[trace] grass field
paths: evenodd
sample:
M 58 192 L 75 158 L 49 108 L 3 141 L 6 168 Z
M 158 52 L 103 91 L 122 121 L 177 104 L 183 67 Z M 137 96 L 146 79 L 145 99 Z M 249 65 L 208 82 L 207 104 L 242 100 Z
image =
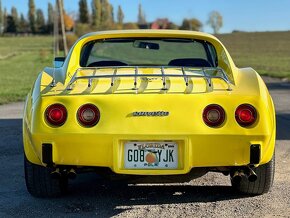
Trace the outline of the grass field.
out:
M 235 64 L 239 67 L 253 67 L 256 71 L 262 75 L 266 75 L 276 77 L 286 77 L 290 80 L 290 31 L 286 32 L 269 32 L 247 33 L 237 33 L 218 35 L 217 37 L 221 40 L 228 50 L 234 60 Z
M 51 36 L 36 37 L 0 37 L 0 104 L 11 102 L 24 100 L 26 95 L 31 87 L 38 73 L 46 66 L 52 66 L 53 54 L 52 50 L 53 40 Z M 265 32 L 263 33 L 238 33 L 218 35 L 217 37 L 224 43 L 232 56 L 237 66 L 242 67 L 246 67 L 251 66 L 261 74 L 279 77 L 288 77 L 290 80 L 290 32 Z
M 53 54 L 52 53 L 53 37 L 45 37 L 1 37 L 0 40 L 0 104 L 24 100 L 28 92 L 32 86 L 35 79 L 40 70 L 45 66 L 49 66 L 52 65 Z

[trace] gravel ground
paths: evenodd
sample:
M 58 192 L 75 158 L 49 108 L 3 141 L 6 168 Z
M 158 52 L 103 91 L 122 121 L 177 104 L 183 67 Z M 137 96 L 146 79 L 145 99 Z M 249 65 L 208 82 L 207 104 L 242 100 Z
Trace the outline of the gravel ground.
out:
M 274 185 L 271 192 L 260 196 L 252 197 L 235 194 L 231 188 L 229 178 L 217 173 L 209 173 L 205 176 L 188 183 L 164 185 L 131 185 L 127 186 L 112 182 L 106 182 L 94 174 L 86 174 L 80 175 L 70 183 L 70 192 L 66 197 L 55 199 L 39 199 L 31 197 L 26 191 L 23 170 L 23 157 L 21 123 L 23 102 L 0 106 L 0 134 L 1 138 L 0 145 L 0 160 L 2 164 L 0 171 L 0 217 L 61 217 L 65 216 L 72 217 L 185 217 L 275 217 L 290 217 L 290 109 L 290 84 L 277 79 L 265 78 L 276 106 L 277 116 L 276 171 Z

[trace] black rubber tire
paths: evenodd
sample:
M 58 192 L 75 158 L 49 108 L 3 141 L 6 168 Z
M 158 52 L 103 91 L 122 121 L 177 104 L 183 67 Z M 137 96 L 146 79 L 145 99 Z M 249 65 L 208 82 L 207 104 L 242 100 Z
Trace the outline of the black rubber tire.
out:
M 24 156 L 24 162 L 25 176 L 26 186 L 28 191 L 32 196 L 42 198 L 47 198 L 58 197 L 62 195 L 66 192 L 68 184 L 68 180 L 67 177 L 53 178 L 51 176 L 51 169 L 31 163 Z
M 234 183 L 232 179 L 231 180 L 233 188 L 239 192 L 244 194 L 255 195 L 260 195 L 269 192 L 273 184 L 274 179 L 275 167 L 275 154 L 274 154 L 270 162 L 253 169 L 257 175 L 257 179 L 255 182 L 251 182 L 245 177 L 243 177 L 241 181 L 238 183 Z

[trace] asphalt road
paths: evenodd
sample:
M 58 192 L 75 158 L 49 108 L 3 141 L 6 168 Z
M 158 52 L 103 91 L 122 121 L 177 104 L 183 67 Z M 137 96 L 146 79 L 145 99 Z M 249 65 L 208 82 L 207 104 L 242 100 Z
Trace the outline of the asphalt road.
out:
M 39 199 L 31 197 L 26 190 L 23 171 L 23 158 L 21 120 L 23 103 L 15 103 L 8 105 L 0 106 L 0 160 L 1 164 L 0 173 L 0 217 L 61 217 L 65 216 L 74 217 L 109 217 L 113 216 L 120 217 L 225 217 L 251 217 L 255 216 L 262 217 L 290 217 L 290 96 L 290 84 L 276 79 L 264 78 L 275 102 L 277 117 L 276 170 L 274 185 L 271 193 L 255 197 L 250 197 L 236 194 L 231 190 L 229 178 L 215 173 L 209 173 L 205 176 L 186 184 L 121 186 L 113 182 L 109 183 L 99 178 L 94 174 L 86 174 L 78 176 L 76 180 L 70 183 L 70 192 L 66 197 L 55 199 Z

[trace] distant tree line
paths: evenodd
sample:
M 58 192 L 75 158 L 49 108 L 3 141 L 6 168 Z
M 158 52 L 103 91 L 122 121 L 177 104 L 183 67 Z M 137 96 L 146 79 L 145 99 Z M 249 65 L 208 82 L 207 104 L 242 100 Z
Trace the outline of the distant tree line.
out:
M 6 9 L 2 10 L 1 0 L 0 1 L 0 32 L 3 33 L 37 33 L 42 34 L 47 33 L 51 33 L 53 25 L 52 21 L 48 19 L 46 23 L 45 19 L 44 14 L 42 10 L 41 9 L 37 9 L 36 10 L 35 5 L 33 0 L 29 0 L 29 10 L 27 18 L 21 12 L 20 16 L 15 6 L 11 8 L 11 12 L 9 13 Z M 53 11 L 52 6 L 49 2 L 48 9 L 48 17 L 51 19 Z
M 118 7 L 116 17 L 114 14 L 114 9 L 108 0 L 91 0 L 89 6 L 87 0 L 79 0 L 78 5 L 79 5 L 78 16 L 76 21 L 63 10 L 65 27 L 66 31 L 70 31 L 74 30 L 75 34 L 79 36 L 85 33 L 93 31 L 117 29 L 175 29 L 188 30 L 201 31 L 203 27 L 202 22 L 195 18 L 191 18 L 183 19 L 182 24 L 179 26 L 165 18 L 158 19 L 150 23 L 146 21 L 146 16 L 141 4 L 139 4 L 138 9 L 137 22 L 124 22 L 125 15 L 120 4 Z M 54 8 L 52 4 L 48 2 L 47 9 L 47 20 L 45 17 L 42 9 L 36 8 L 35 5 L 34 0 L 28 0 L 28 14 L 26 16 L 21 13 L 20 15 L 15 7 L 12 7 L 10 12 L 2 8 L 1 0 L 0 1 L 0 33 L 10 33 L 14 34 L 19 33 L 44 34 L 53 34 L 54 14 Z M 217 11 L 213 11 L 209 16 L 207 24 L 211 26 L 215 34 L 218 33 L 223 24 L 222 16 Z
M 11 8 L 11 13 L 7 12 L 6 7 L 3 11 L 2 7 L 1 0 L 0 1 L 0 33 L 9 33 L 13 34 L 20 33 L 43 34 L 53 34 L 54 14 L 54 8 L 52 4 L 48 2 L 47 11 L 47 18 L 46 20 L 42 9 L 36 8 L 35 5 L 34 0 L 28 0 L 28 13 L 25 17 L 21 12 L 20 16 L 15 6 Z M 65 26 L 67 30 L 73 29 L 74 23 L 73 19 L 64 12 Z
M 87 32 L 90 30 L 93 31 L 115 29 L 151 29 L 149 28 L 171 29 L 194 30 L 198 31 L 202 29 L 202 24 L 199 20 L 195 19 L 184 19 L 182 24 L 183 25 L 179 26 L 170 21 L 166 18 L 162 19 L 159 19 L 152 23 L 148 23 L 146 20 L 146 16 L 141 4 L 139 4 L 138 9 L 137 22 L 124 23 L 124 15 L 121 5 L 118 6 L 117 15 L 117 21 L 114 20 L 114 13 L 113 7 L 108 0 L 92 0 L 91 5 L 91 13 L 88 8 L 87 0 L 79 0 L 79 16 L 76 28 L 77 34 Z
M 146 16 L 141 4 L 139 4 L 138 9 L 137 22 L 124 23 L 124 18 L 125 16 L 122 9 L 119 4 L 117 11 L 116 22 L 114 19 L 114 11 L 113 7 L 108 0 L 92 0 L 91 3 L 91 11 L 90 11 L 86 0 L 79 0 L 79 15 L 78 20 L 76 26 L 76 34 L 81 35 L 87 32 L 94 31 L 102 30 L 119 29 L 148 29 L 152 28 L 159 29 L 177 29 L 186 30 L 201 31 L 203 27 L 202 21 L 201 23 L 197 18 L 183 19 L 181 26 L 179 26 L 165 18 L 156 20 L 151 23 L 146 21 Z M 222 21 L 222 17 L 216 10 L 209 15 L 209 19 L 207 23 L 209 25 L 214 29 L 214 33 L 218 33 L 223 24 Z

